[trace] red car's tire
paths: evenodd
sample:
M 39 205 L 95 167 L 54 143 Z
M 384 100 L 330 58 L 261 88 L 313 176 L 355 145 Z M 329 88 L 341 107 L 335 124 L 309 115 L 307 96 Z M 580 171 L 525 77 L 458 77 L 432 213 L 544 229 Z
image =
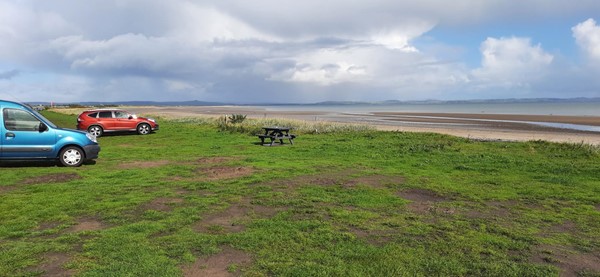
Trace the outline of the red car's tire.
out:
M 96 136 L 97 137 L 99 137 L 103 135 L 104 131 L 102 127 L 97 125 L 93 125 L 88 128 L 88 133 L 89 133 Z
M 138 134 L 143 135 L 149 134 L 151 131 L 151 127 L 150 125 L 146 123 L 142 123 L 137 126 L 137 130 Z

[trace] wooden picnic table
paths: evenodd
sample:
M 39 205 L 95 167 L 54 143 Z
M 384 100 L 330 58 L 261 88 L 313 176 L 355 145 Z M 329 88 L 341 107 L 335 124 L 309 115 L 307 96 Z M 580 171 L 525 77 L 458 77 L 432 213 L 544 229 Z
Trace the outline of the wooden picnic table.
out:
M 265 145 L 265 139 L 268 138 L 270 139 L 270 143 L 267 145 L 272 146 L 277 140 L 280 144 L 284 144 L 284 139 L 288 139 L 293 146 L 293 139 L 297 136 L 289 133 L 290 129 L 289 127 L 269 126 L 271 127 L 263 127 L 264 133 L 257 135 L 261 141 L 261 145 Z

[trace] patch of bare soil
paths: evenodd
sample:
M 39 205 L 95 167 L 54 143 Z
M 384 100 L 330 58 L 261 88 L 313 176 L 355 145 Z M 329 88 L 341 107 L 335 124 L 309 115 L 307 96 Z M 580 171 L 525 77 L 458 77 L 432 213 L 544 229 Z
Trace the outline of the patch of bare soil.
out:
M 184 200 L 182 198 L 166 197 L 158 197 L 160 198 L 156 198 L 149 202 L 140 206 L 139 210 L 155 210 L 164 212 L 168 212 L 172 211 L 173 207 L 178 204 L 183 202 Z
M 91 231 L 102 230 L 108 227 L 102 222 L 97 219 L 93 218 L 80 218 L 75 225 L 72 226 L 66 231 L 71 232 L 76 232 Z
M 138 168 L 136 169 L 145 168 L 152 168 L 164 166 L 170 164 L 170 161 L 166 160 L 159 160 L 157 161 L 141 161 L 127 162 L 120 165 L 120 168 L 127 169 L 133 169 Z
M 37 230 L 43 231 L 52 229 L 56 228 L 63 223 L 56 221 L 49 221 L 47 222 L 43 222 L 38 225 Z
M 253 218 L 264 218 L 271 217 L 282 209 L 251 204 L 247 201 L 242 201 L 244 202 L 232 205 L 225 209 L 217 212 L 211 213 L 207 215 L 193 227 L 194 230 L 199 232 L 216 233 L 224 232 L 229 233 L 235 233 L 245 230 L 245 225 L 244 223 Z
M 255 171 L 251 167 L 247 167 L 239 166 L 235 167 L 229 166 L 213 166 L 215 167 L 204 168 L 200 168 L 196 171 L 206 176 L 210 180 L 217 180 L 237 178 L 251 175 Z
M 377 230 L 366 230 L 354 227 L 349 227 L 349 231 L 357 237 L 357 238 L 366 240 L 370 244 L 378 246 L 382 246 L 390 242 L 392 237 L 393 233 L 392 231 Z
M 487 202 L 483 208 L 475 210 L 470 210 L 465 213 L 466 217 L 484 219 L 496 221 L 503 219 L 510 218 L 512 215 L 511 209 L 517 206 L 518 202 L 514 200 L 510 200 L 508 201 L 493 201 Z
M 6 193 L 16 189 L 18 187 L 16 186 L 0 186 L 0 193 Z
M 240 269 L 249 265 L 252 261 L 252 257 L 244 251 L 234 249 L 228 246 L 225 246 L 220 253 L 211 256 L 199 258 L 193 265 L 185 266 L 182 268 L 184 277 L 202 277 L 206 276 L 217 277 L 236 276 L 241 274 Z
M 219 164 L 234 160 L 234 158 L 232 157 L 202 157 L 204 158 L 199 158 L 197 161 L 197 163 L 202 164 Z
M 83 178 L 82 177 L 75 173 L 56 173 L 52 174 L 48 174 L 25 179 L 20 183 L 25 185 L 36 184 L 57 183 L 61 183 L 79 179 Z
M 274 191 L 285 192 L 289 192 L 298 186 L 307 185 L 330 186 L 341 184 L 343 184 L 351 179 L 351 175 L 356 173 L 356 170 L 343 170 L 345 171 L 326 172 L 318 174 L 312 175 L 305 175 L 296 177 L 282 181 L 280 180 L 275 180 L 266 184 L 274 187 Z
M 63 266 L 71 260 L 71 258 L 68 254 L 59 252 L 52 252 L 44 254 L 42 263 L 30 269 L 35 272 L 42 272 L 41 276 L 71 276 L 75 275 L 75 271 L 71 269 L 65 269 Z
M 176 194 L 179 195 L 184 195 L 190 193 L 191 193 L 191 191 L 184 188 L 177 188 L 175 191 Z
M 374 175 L 370 175 L 368 176 L 363 176 L 356 178 L 350 180 L 343 183 L 343 186 L 352 188 L 360 184 L 370 186 L 376 188 L 385 188 L 389 185 L 396 185 L 405 183 L 405 178 L 401 176 Z
M 535 249 L 533 255 L 530 260 L 536 263 L 551 264 L 559 268 L 561 272 L 560 276 L 579 276 L 583 275 L 588 276 L 595 276 L 600 274 L 600 254 L 596 253 L 583 253 L 567 247 L 550 245 L 541 245 Z
M 455 212 L 454 209 L 441 207 L 437 204 L 451 200 L 438 194 L 432 191 L 423 189 L 411 189 L 407 190 L 399 191 L 398 195 L 403 198 L 412 201 L 406 206 L 409 210 L 418 214 L 433 213 L 437 213 L 452 214 Z
M 299 186 L 306 185 L 329 186 L 340 185 L 347 188 L 353 188 L 359 185 L 365 185 L 377 188 L 384 188 L 395 185 L 402 184 L 405 182 L 405 178 L 401 176 L 373 175 L 354 177 L 352 177 L 360 171 L 353 169 L 338 171 L 328 172 L 312 175 L 304 175 L 282 181 L 275 181 L 265 184 L 273 186 L 275 191 L 283 191 L 287 192 Z
M 600 204 L 598 204 L 595 206 L 598 211 L 600 211 Z
M 573 222 L 569 220 L 568 220 L 558 224 L 556 224 L 549 227 L 544 230 L 542 230 L 541 235 L 544 236 L 551 236 L 557 234 L 561 234 L 566 233 L 571 234 L 575 234 L 578 232 L 578 228 L 576 224 Z

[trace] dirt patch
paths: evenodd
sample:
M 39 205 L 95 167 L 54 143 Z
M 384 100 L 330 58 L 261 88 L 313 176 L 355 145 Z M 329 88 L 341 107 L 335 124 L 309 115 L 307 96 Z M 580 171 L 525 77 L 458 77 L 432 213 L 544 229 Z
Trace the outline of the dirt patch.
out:
M 17 186 L 0 186 L 0 193 L 7 193 L 16 189 L 17 189 Z
M 254 218 L 265 218 L 272 217 L 282 209 L 277 208 L 250 204 L 248 200 L 241 203 L 234 204 L 223 210 L 208 214 L 192 228 L 197 232 L 212 233 L 233 233 L 240 232 L 245 230 L 245 223 Z
M 252 168 L 239 166 L 235 167 L 227 166 L 213 166 L 215 167 L 204 168 L 200 168 L 196 171 L 206 176 L 210 180 L 216 180 L 237 178 L 251 175 L 254 171 Z
M 166 160 L 159 160 L 157 161 L 138 161 L 123 163 L 118 167 L 125 169 L 131 169 L 138 168 L 136 169 L 143 168 L 152 168 L 164 166 L 170 164 L 170 161 Z
M 68 254 L 64 253 L 54 252 L 44 254 L 42 263 L 30 269 L 35 272 L 42 272 L 41 276 L 71 276 L 75 275 L 75 271 L 71 269 L 65 269 L 63 266 L 69 262 L 71 258 Z
M 46 222 L 43 222 L 38 225 L 37 230 L 43 231 L 48 230 L 54 229 L 58 227 L 62 224 L 63 224 L 62 222 L 54 221 L 50 221 Z
M 93 231 L 102 230 L 107 228 L 107 226 L 103 223 L 97 219 L 93 218 L 82 218 L 77 221 L 77 223 L 68 229 L 66 230 L 69 232 L 74 232 Z
M 378 246 L 382 246 L 391 242 L 393 237 L 394 233 L 393 231 L 378 230 L 366 230 L 358 228 L 351 226 L 348 230 L 358 238 L 366 241 L 370 244 Z
M 490 201 L 486 203 L 484 207 L 476 210 L 470 210 L 465 212 L 465 216 L 471 218 L 475 218 L 491 220 L 496 221 L 508 218 L 512 216 L 511 208 L 518 206 L 518 202 L 514 200 L 510 200 L 508 201 Z
M 567 220 L 563 222 L 562 223 L 553 225 L 548 228 L 542 232 L 542 234 L 547 235 L 558 234 L 563 233 L 576 234 L 578 231 L 578 227 L 573 221 Z
M 234 158 L 232 157 L 202 157 L 204 158 L 199 158 L 197 161 L 197 163 L 202 164 L 220 164 L 228 162 L 234 160 Z
M 359 185 L 364 185 L 376 188 L 385 188 L 391 186 L 405 183 L 405 178 L 401 176 L 373 175 L 354 177 L 353 176 L 360 172 L 359 170 L 351 169 L 333 172 L 325 172 L 313 175 L 304 175 L 282 181 L 273 181 L 266 184 L 274 187 L 274 191 L 281 191 L 288 192 L 294 188 L 305 185 L 328 186 L 333 186 L 340 185 L 347 188 L 353 188 Z
M 600 204 L 598 204 L 594 207 L 596 207 L 596 210 L 600 211 Z
M 396 185 L 405 183 L 405 178 L 401 176 L 374 175 L 370 175 L 368 176 L 363 176 L 355 178 L 343 183 L 343 187 L 354 187 L 360 184 L 365 185 L 376 188 L 385 188 L 389 185 Z
M 263 184 L 266 185 L 272 186 L 274 191 L 280 192 L 284 192 L 288 193 L 300 186 L 307 185 L 327 186 L 340 185 L 345 183 L 351 180 L 351 175 L 356 173 L 356 170 L 343 170 L 345 171 L 329 172 L 323 172 L 318 174 L 312 175 L 305 175 L 283 180 L 276 180 Z
M 55 174 L 50 174 L 29 178 L 22 181 L 21 184 L 27 185 L 34 184 L 58 183 L 68 182 L 69 181 L 81 179 L 82 177 L 75 173 L 53 173 Z
M 178 188 L 175 190 L 175 194 L 180 195 L 185 195 L 191 193 L 191 191 L 184 188 Z
M 342 184 L 347 182 L 352 179 L 352 175 L 357 173 L 359 171 L 352 169 L 345 170 L 336 172 L 326 172 L 320 173 L 316 175 L 312 175 L 298 176 L 292 180 L 293 183 L 301 185 L 305 184 L 312 185 L 317 185 L 326 186 Z
M 502 201 L 489 201 L 485 203 L 483 207 L 476 207 L 475 209 L 464 211 L 464 216 L 471 218 L 483 219 L 491 221 L 499 222 L 503 222 L 503 224 L 510 224 L 514 216 L 524 210 L 542 210 L 545 208 L 538 204 L 531 202 L 520 200 L 506 200 Z
M 551 264 L 559 268 L 561 272 L 560 276 L 578 276 L 582 275 L 589 276 L 594 276 L 600 274 L 600 254 L 583 253 L 567 247 L 550 245 L 540 245 L 535 249 L 531 258 L 530 259 L 532 262 L 546 264 Z
M 173 207 L 180 203 L 182 203 L 184 200 L 180 198 L 168 197 L 160 197 L 154 199 L 148 203 L 144 204 L 140 207 L 140 210 L 155 210 L 164 212 L 168 212 L 172 211 Z
M 454 209 L 440 207 L 439 204 L 443 202 L 449 201 L 449 199 L 429 190 L 419 189 L 411 189 L 407 190 L 399 191 L 398 196 L 411 201 L 407 206 L 409 210 L 418 214 L 433 213 L 439 213 L 452 214 L 455 212 Z
M 208 276 L 215 277 L 236 276 L 241 274 L 241 268 L 248 266 L 253 261 L 250 255 L 243 251 L 234 249 L 228 246 L 225 246 L 220 253 L 207 257 L 200 258 L 192 265 L 182 267 L 184 277 L 193 277 Z
M 223 232 L 230 233 L 234 233 L 243 231 L 246 227 L 239 221 L 243 221 L 243 220 L 251 210 L 248 206 L 233 205 L 226 209 L 220 212 L 210 214 L 206 216 L 198 223 L 193 227 L 194 231 L 209 233 L 218 233 Z

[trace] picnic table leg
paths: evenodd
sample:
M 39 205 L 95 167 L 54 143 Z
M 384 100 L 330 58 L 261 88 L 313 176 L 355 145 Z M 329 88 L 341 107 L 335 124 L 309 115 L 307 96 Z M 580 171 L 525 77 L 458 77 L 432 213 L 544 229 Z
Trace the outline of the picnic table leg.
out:
M 271 139 L 270 143 L 270 147 L 271 145 L 272 147 L 275 140 L 272 136 L 270 139 Z
M 290 144 L 293 145 L 293 139 L 291 138 L 289 138 Z

